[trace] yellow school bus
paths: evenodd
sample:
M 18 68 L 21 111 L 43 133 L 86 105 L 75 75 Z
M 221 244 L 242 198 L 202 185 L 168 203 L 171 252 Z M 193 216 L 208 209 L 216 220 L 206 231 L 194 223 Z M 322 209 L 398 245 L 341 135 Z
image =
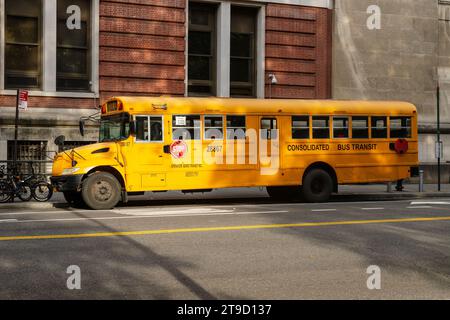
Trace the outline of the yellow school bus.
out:
M 53 163 L 52 182 L 57 190 L 63 192 L 66 200 L 79 205 L 83 203 L 94 209 L 108 209 L 117 205 L 119 201 L 128 202 L 128 195 L 136 195 L 148 191 L 161 192 L 171 190 L 180 190 L 185 192 L 208 191 L 219 188 L 242 187 L 266 187 L 270 197 L 288 200 L 301 198 L 308 202 L 326 202 L 341 184 L 358 184 L 399 181 L 418 174 L 418 147 L 417 112 L 414 105 L 404 102 L 312 100 L 282 100 L 156 97 L 113 97 L 101 106 L 99 143 L 68 150 L 56 155 Z

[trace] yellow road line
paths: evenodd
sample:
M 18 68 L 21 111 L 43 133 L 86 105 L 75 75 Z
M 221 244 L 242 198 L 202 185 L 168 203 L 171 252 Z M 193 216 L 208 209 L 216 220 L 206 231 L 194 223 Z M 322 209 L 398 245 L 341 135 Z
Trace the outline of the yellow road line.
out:
M 120 232 L 91 233 L 81 234 L 40 235 L 30 236 L 8 236 L 0 237 L 0 241 L 27 240 L 63 239 L 87 238 L 102 237 L 128 236 L 151 235 L 181 233 L 192 233 L 218 231 L 235 231 L 242 230 L 265 229 L 291 228 L 310 227 L 332 226 L 347 225 L 379 224 L 390 223 L 422 222 L 441 221 L 450 221 L 450 217 L 428 217 L 426 218 L 409 218 L 397 219 L 363 220 L 329 222 L 306 223 L 288 224 L 251 225 L 243 226 L 206 227 L 158 230 L 130 231 Z

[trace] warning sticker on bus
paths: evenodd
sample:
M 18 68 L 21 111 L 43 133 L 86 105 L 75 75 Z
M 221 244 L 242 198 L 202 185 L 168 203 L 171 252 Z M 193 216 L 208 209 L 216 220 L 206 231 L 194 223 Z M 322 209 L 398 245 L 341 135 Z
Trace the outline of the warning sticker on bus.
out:
M 186 154 L 188 149 L 187 145 L 184 141 L 180 140 L 176 140 L 178 141 L 174 141 L 170 146 L 170 152 L 173 157 L 177 159 L 183 158 Z

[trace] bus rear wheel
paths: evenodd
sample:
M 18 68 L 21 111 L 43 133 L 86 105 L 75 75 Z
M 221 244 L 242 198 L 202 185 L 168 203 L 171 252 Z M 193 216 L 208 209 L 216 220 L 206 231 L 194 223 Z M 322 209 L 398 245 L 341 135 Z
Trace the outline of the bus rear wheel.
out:
M 120 200 L 120 192 L 121 188 L 120 184 L 116 178 L 112 174 L 105 172 L 96 172 L 89 176 L 83 181 L 82 190 L 81 194 L 84 201 L 89 208 L 96 210 L 105 210 L 114 208 Z
M 303 181 L 302 190 L 302 194 L 303 198 L 306 202 L 315 203 L 325 202 L 329 200 L 331 196 L 333 189 L 333 181 L 329 174 L 325 170 L 319 169 L 313 169 L 307 173 Z
M 272 199 L 279 200 L 294 201 L 299 199 L 301 192 L 301 187 L 284 186 L 272 187 L 274 186 L 270 187 L 266 187 L 267 192 Z

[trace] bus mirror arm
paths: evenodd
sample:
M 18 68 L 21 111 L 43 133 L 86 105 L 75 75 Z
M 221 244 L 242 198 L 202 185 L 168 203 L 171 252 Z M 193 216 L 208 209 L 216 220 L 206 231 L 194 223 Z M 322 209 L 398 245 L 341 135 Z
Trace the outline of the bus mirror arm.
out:
M 170 154 L 170 145 L 164 145 L 163 148 L 163 152 L 166 154 Z

